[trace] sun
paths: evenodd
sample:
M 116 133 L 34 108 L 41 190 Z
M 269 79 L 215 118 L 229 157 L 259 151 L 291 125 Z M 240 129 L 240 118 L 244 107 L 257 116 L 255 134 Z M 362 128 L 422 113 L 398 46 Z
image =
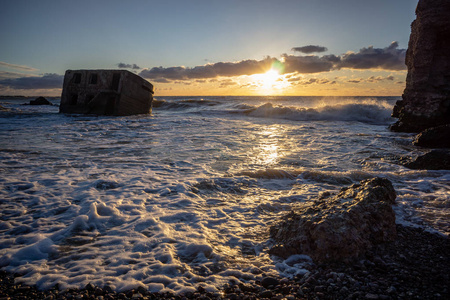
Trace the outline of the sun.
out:
M 255 90 L 257 90 L 259 94 L 266 94 L 264 95 L 277 94 L 282 93 L 285 88 L 289 86 L 289 84 L 276 68 L 273 68 L 262 74 L 255 74 L 251 76 L 252 85 L 254 86 Z
M 280 77 L 278 71 L 271 69 L 265 73 L 260 75 L 260 78 L 261 88 L 269 89 L 273 87 L 277 82 L 277 81 Z

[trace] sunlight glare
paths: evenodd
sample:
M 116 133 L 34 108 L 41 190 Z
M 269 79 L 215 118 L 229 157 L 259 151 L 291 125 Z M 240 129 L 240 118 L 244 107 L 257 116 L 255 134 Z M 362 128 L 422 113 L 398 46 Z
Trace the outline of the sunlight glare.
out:
M 279 78 L 279 74 L 277 70 L 272 69 L 261 75 L 261 78 L 262 88 L 266 88 L 268 89 L 273 87 L 276 83 Z
M 268 94 L 281 93 L 283 89 L 288 88 L 289 84 L 276 68 L 273 68 L 265 73 L 252 75 L 253 83 L 259 92 L 260 93 L 270 95 Z

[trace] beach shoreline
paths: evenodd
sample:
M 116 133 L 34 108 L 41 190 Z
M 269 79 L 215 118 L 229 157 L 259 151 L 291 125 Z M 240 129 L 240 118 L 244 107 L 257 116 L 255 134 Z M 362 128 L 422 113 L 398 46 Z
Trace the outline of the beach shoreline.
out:
M 376 246 L 365 256 L 350 264 L 338 263 L 315 265 L 311 266 L 309 273 L 292 279 L 267 277 L 260 281 L 244 283 L 231 282 L 222 288 L 221 293 L 212 293 L 200 287 L 193 293 L 176 295 L 171 293 L 153 293 L 141 287 L 136 289 L 118 293 L 107 287 L 96 287 L 89 284 L 83 289 L 72 289 L 61 291 L 56 287 L 49 290 L 41 291 L 34 286 L 28 286 L 14 283 L 14 275 L 4 272 L 0 272 L 0 299 L 135 299 L 265 299 L 420 299 L 448 299 L 450 295 L 450 275 L 447 270 L 450 265 L 450 241 L 448 237 L 434 233 L 427 232 L 423 229 L 397 225 L 398 236 L 396 241 Z

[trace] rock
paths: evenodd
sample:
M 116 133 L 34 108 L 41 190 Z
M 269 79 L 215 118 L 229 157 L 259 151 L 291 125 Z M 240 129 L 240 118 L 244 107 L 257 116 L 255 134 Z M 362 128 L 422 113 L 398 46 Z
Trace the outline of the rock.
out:
M 8 111 L 8 109 L 0 105 L 0 111 Z
M 413 142 L 414 145 L 423 147 L 432 148 L 450 148 L 450 124 L 446 124 L 448 125 L 444 125 L 427 129 L 418 134 Z
M 368 293 L 365 295 L 365 299 L 370 299 L 375 300 L 379 299 L 379 296 L 375 294 Z
M 52 105 L 52 103 L 47 100 L 47 99 L 43 97 L 39 97 L 34 100 L 30 100 L 29 104 L 32 105 Z
M 279 284 L 279 280 L 275 278 L 271 277 L 264 277 L 261 282 L 261 284 L 264 288 L 268 288 L 272 286 L 273 287 L 277 286 Z
M 262 298 L 270 298 L 268 299 L 272 298 L 273 294 L 270 290 L 267 290 L 262 292 L 258 295 Z
M 391 241 L 396 239 L 395 215 L 391 206 L 395 203 L 396 193 L 390 181 L 383 178 L 372 178 L 342 189 L 336 196 L 323 199 L 319 199 L 312 203 L 307 203 L 286 215 L 280 222 L 270 228 L 271 236 L 277 244 L 271 248 L 270 253 L 282 257 L 287 257 L 294 254 L 307 254 L 317 262 L 342 261 L 350 261 L 362 255 L 375 244 Z
M 90 292 L 94 292 L 95 290 L 95 286 L 93 285 L 94 284 L 88 283 L 85 287 L 86 290 Z
M 410 162 L 404 164 L 404 166 L 411 169 L 424 170 L 450 170 L 450 150 L 444 149 L 435 149 L 418 157 L 414 160 Z
M 428 128 L 450 123 L 450 17 L 450 0 L 419 0 L 416 10 L 416 19 L 411 25 L 411 33 L 406 56 L 406 63 L 408 70 L 406 81 L 406 87 L 402 96 L 402 100 L 397 102 L 393 110 L 393 116 L 399 118 L 397 122 L 391 126 L 391 130 L 405 132 L 419 132 Z

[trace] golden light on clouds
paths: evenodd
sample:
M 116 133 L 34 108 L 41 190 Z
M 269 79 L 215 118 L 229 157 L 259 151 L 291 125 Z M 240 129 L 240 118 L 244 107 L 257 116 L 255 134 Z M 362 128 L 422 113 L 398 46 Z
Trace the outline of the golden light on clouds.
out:
M 265 73 L 230 77 L 220 77 L 202 80 L 186 80 L 163 83 L 150 81 L 155 85 L 156 90 L 155 95 L 160 96 L 234 96 L 311 96 L 378 96 L 401 95 L 405 85 L 406 71 L 362 70 L 335 70 L 328 72 L 308 74 L 286 73 L 272 65 Z

